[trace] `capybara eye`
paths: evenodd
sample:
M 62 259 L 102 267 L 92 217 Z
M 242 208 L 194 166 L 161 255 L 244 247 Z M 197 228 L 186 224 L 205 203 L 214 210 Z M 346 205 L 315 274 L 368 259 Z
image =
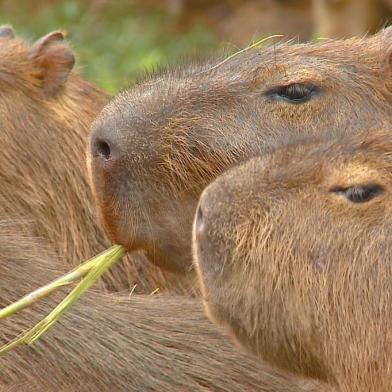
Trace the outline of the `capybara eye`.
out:
M 333 187 L 330 191 L 344 196 L 350 201 L 356 203 L 363 203 L 369 201 L 377 196 L 382 193 L 383 193 L 384 189 L 380 185 L 376 184 L 368 184 L 364 185 L 357 185 L 349 187 Z
M 307 101 L 311 98 L 314 93 L 318 91 L 318 88 L 312 84 L 308 83 L 294 83 L 288 85 L 275 87 L 267 91 L 266 95 L 271 98 L 276 99 L 282 99 L 288 102 L 293 103 L 303 103 Z

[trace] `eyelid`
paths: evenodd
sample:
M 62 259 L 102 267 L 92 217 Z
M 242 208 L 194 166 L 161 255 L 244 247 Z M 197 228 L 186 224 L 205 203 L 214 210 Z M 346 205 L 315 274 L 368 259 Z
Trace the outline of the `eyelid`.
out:
M 320 92 L 322 90 L 317 86 L 310 82 L 294 82 L 285 84 L 272 86 L 267 89 L 264 93 L 265 96 L 272 99 L 286 100 L 292 103 L 295 103 L 295 100 L 291 100 L 280 95 L 282 93 L 287 89 L 293 86 L 298 86 L 304 88 L 309 88 L 309 94 L 304 97 L 304 101 L 310 99 L 314 95 Z M 299 103 L 303 100 L 298 100 Z
M 329 192 L 335 193 L 339 193 L 346 192 L 350 189 L 355 188 L 368 188 L 366 189 L 372 188 L 375 190 L 383 191 L 384 189 L 382 186 L 376 183 L 366 183 L 364 184 L 355 184 L 347 186 L 334 186 L 329 189 Z
M 358 184 L 350 186 L 345 187 L 339 186 L 332 187 L 329 191 L 343 196 L 348 200 L 353 203 L 365 203 L 370 201 L 378 196 L 384 192 L 384 188 L 380 185 L 375 183 L 368 183 L 366 184 Z
M 330 194 L 331 193 L 343 193 L 347 191 L 348 189 L 354 187 L 352 186 L 343 187 L 341 186 L 336 186 L 329 189 Z

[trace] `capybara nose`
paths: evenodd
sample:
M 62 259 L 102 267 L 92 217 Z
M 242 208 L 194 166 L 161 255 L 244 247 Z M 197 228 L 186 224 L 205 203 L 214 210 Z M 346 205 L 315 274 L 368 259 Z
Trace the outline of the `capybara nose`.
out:
M 197 239 L 199 239 L 203 236 L 204 230 L 204 221 L 202 207 L 200 202 L 196 212 L 195 225 L 195 232 Z

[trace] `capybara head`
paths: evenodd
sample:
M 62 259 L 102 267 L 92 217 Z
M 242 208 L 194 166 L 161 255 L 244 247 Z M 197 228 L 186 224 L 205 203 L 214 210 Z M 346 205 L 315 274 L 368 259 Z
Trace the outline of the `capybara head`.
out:
M 209 182 L 235 162 L 266 151 L 285 140 L 287 136 L 297 134 L 301 136 L 349 131 L 356 124 L 372 124 L 380 118 L 390 117 L 391 90 L 390 79 L 390 51 L 392 47 L 392 30 L 386 30 L 373 38 L 336 41 L 298 45 L 285 43 L 244 51 L 225 61 L 212 61 L 158 74 L 116 97 L 103 111 L 92 126 L 90 153 L 92 178 L 103 224 L 114 242 L 125 245 L 129 250 L 143 249 L 151 261 L 177 271 L 186 271 L 191 265 L 191 232 L 192 220 L 201 191 Z
M 391 391 L 392 340 L 390 332 L 392 325 L 392 265 L 390 261 L 392 249 L 392 133 L 390 128 L 386 131 L 367 131 L 347 140 L 301 143 L 296 143 L 259 158 L 255 158 L 227 172 L 206 188 L 201 197 L 194 226 L 194 254 L 207 312 L 214 321 L 227 326 L 237 340 L 249 351 L 282 368 L 337 384 L 343 391 Z
M 73 265 L 101 251 L 110 245 L 96 218 L 94 202 L 89 185 L 85 157 L 90 125 L 108 100 L 108 95 L 84 79 L 74 68 L 74 55 L 69 43 L 61 32 L 52 32 L 32 44 L 14 36 L 12 27 L 0 27 L 0 128 L 2 152 L 0 159 L 0 213 L 21 218 L 32 223 L 33 235 L 47 239 L 64 262 Z M 130 289 L 137 283 L 137 292 L 151 293 L 156 288 L 184 293 L 190 291 L 187 277 L 180 279 L 145 262 L 145 256 L 133 254 L 126 262 L 115 266 L 104 278 L 108 289 Z
M 72 51 L 62 32 L 56 31 L 48 34 L 30 45 L 14 35 L 10 26 L 0 27 L 0 127 L 2 150 L 0 181 L 0 211 L 10 215 L 20 215 L 25 219 L 35 221 L 35 234 L 50 240 L 60 255 L 73 262 L 79 262 L 105 247 L 107 242 L 96 221 L 92 196 L 88 185 L 85 155 L 88 130 L 94 117 L 102 108 L 107 101 L 107 95 L 80 77 L 73 69 L 75 59 Z
M 43 99 L 52 97 L 61 92 L 75 63 L 75 58 L 72 51 L 64 40 L 64 34 L 59 31 L 52 32 L 38 40 L 33 46 L 29 47 L 21 40 L 15 37 L 13 30 L 10 26 L 0 26 L 0 52 L 2 53 L 0 66 L 1 72 L 1 82 L 3 89 L 7 86 L 7 93 L 11 93 L 22 85 L 25 93 L 30 92 L 30 95 L 41 95 Z

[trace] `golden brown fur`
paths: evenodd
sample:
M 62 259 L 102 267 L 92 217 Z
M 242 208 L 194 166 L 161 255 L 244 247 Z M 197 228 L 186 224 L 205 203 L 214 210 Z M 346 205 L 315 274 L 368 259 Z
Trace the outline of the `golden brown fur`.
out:
M 1 113 L 3 120 L 3 159 L 0 196 L 1 213 L 8 217 L 9 221 L 0 224 L 0 274 L 1 278 L 0 307 L 54 278 L 65 271 L 68 263 L 79 261 L 102 249 L 107 243 L 96 225 L 86 182 L 82 155 L 84 147 L 83 136 L 98 104 L 106 99 L 104 95 L 75 75 L 71 75 L 65 85 L 53 90 L 53 80 L 64 82 L 63 70 L 72 65 L 68 47 L 56 36 L 49 58 L 44 60 L 39 49 L 40 64 L 55 61 L 49 68 L 60 73 L 48 79 L 31 59 L 29 46 L 17 39 L 2 37 L 0 43 L 2 71 L 0 81 L 5 84 L 0 102 Z M 259 366 L 231 348 L 207 322 L 197 301 L 178 297 L 149 297 L 135 296 L 130 299 L 111 298 L 98 292 L 92 292 L 82 299 L 37 346 L 18 348 L 0 359 L 0 389 L 10 391 L 126 391 L 130 390 L 159 391 L 213 390 L 220 391 L 242 390 L 249 391 L 258 390 L 261 384 L 266 391 L 319 390 L 312 383 L 295 379 L 264 365 Z M 47 313 L 54 303 L 51 298 L 14 317 L 0 322 L 0 340 L 2 345 L 21 331 L 32 325 L 41 316 Z M 29 220 L 28 224 L 14 225 L 21 216 Z M 56 246 L 56 252 L 47 250 L 45 246 L 47 241 Z M 159 274 L 151 276 L 152 281 L 157 282 Z M 151 285 L 148 274 L 144 280 Z M 61 60 L 57 67 L 57 55 Z
M 30 46 L 18 38 L 14 38 L 11 29 L 2 27 L 0 37 L 0 107 L 2 152 L 0 160 L 0 213 L 18 215 L 33 222 L 34 234 L 46 238 L 66 264 L 74 265 L 98 253 L 110 245 L 102 230 L 97 224 L 91 192 L 88 184 L 85 161 L 85 153 L 89 127 L 95 116 L 108 100 L 107 95 L 73 72 L 74 54 L 60 32 L 51 33 Z M 130 289 L 137 282 L 136 292 L 150 293 L 158 287 L 161 291 L 170 290 L 174 293 L 189 292 L 179 281 L 145 263 L 142 256 L 135 257 L 122 268 L 117 267 L 105 279 L 109 289 Z
M 246 51 L 223 63 L 216 59 L 157 74 L 118 96 L 103 110 L 93 125 L 90 148 L 91 174 L 102 221 L 114 242 L 122 244 L 132 250 L 141 248 L 154 263 L 177 272 L 189 273 L 192 268 L 191 257 L 191 226 L 198 199 L 203 188 L 231 165 L 285 143 L 286 139 L 294 135 L 305 137 L 316 135 L 346 133 L 363 124 L 372 124 L 379 119 L 391 118 L 391 66 L 392 30 L 388 29 L 371 38 L 336 41 L 300 45 L 281 43 Z M 303 88 L 308 85 L 314 88 L 304 102 L 290 102 L 282 96 L 282 89 L 294 84 Z
M 369 130 L 354 137 L 336 141 L 318 141 L 294 144 L 264 157 L 255 158 L 223 175 L 207 188 L 202 195 L 194 232 L 195 257 L 203 287 L 203 296 L 210 318 L 228 327 L 235 337 L 247 350 L 280 368 L 327 382 L 341 391 L 361 392 L 365 391 L 384 392 L 392 390 L 392 343 L 390 330 L 392 326 L 392 267 L 391 263 L 392 205 L 391 197 L 392 185 L 392 133 L 389 127 L 385 131 Z
M 59 322 L 56 326 L 35 345 L 20 347 L 0 358 L 0 390 L 20 392 L 93 391 L 155 391 L 159 392 L 210 391 L 224 392 L 235 391 L 319 391 L 320 386 L 316 383 L 291 376 L 265 365 L 261 365 L 235 350 L 205 318 L 199 301 L 180 297 L 146 296 L 139 295 L 118 297 L 106 295 L 93 290 L 77 303 Z M 1 220 L 0 225 L 0 308 L 24 294 L 56 277 L 65 270 L 63 262 L 40 241 L 30 235 L 26 228 L 9 221 Z M 55 295 L 38 303 L 32 308 L 0 322 L 0 346 L 19 332 L 28 328 L 48 311 L 60 298 Z

